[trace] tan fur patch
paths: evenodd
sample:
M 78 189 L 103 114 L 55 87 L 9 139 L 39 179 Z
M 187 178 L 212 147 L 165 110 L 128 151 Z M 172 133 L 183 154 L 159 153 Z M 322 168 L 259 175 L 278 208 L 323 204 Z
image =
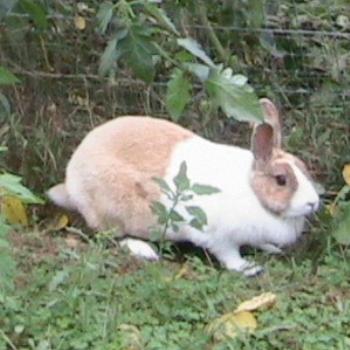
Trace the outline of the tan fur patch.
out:
M 307 168 L 304 162 L 300 159 L 293 155 L 288 153 L 281 150 L 275 150 L 274 156 L 276 160 L 276 162 L 285 162 L 287 161 L 294 165 L 309 179 L 311 179 L 311 176 L 307 169 Z
M 148 236 L 148 228 L 156 222 L 150 208 L 151 202 L 159 200 L 161 192 L 158 185 L 153 181 L 153 177 L 160 177 L 164 176 L 169 165 L 172 153 L 177 144 L 193 136 L 192 132 L 174 124 L 163 120 L 146 117 L 122 117 L 104 124 L 93 130 L 83 141 L 74 154 L 67 170 L 67 182 L 71 182 L 72 191 L 78 190 L 77 186 L 81 186 L 82 190 L 74 196 L 79 200 L 79 196 L 83 196 L 81 204 L 77 203 L 78 209 L 88 222 L 94 222 L 95 228 L 104 229 L 119 226 L 125 233 L 144 237 Z M 78 176 L 79 180 L 75 181 Z
M 289 162 L 291 162 L 290 155 L 280 150 L 275 150 L 274 155 L 268 163 L 255 162 L 254 169 L 254 174 L 252 180 L 252 187 L 262 205 L 268 210 L 277 214 L 281 214 L 287 209 L 292 198 L 298 187 L 298 185 L 296 177 Z M 287 184 L 283 185 L 278 184 L 276 177 L 281 176 L 285 178 Z

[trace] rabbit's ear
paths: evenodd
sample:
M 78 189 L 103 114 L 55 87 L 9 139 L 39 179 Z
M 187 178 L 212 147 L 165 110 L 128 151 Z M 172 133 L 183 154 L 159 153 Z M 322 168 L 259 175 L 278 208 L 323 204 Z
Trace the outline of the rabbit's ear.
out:
M 274 131 L 271 125 L 267 123 L 262 123 L 264 124 L 257 125 L 254 131 L 251 142 L 251 148 L 255 158 L 258 161 L 262 161 L 265 163 L 271 159 L 274 146 Z
M 273 130 L 273 139 L 274 147 L 277 148 L 281 148 L 282 140 L 282 133 L 281 122 L 278 110 L 274 103 L 270 100 L 266 98 L 263 98 L 259 100 L 264 114 L 265 120 L 265 122 L 269 123 L 272 126 Z

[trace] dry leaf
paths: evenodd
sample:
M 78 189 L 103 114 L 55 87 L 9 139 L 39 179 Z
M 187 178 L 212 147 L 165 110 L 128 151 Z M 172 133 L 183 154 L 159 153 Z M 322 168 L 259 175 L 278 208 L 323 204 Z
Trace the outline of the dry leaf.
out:
M 80 2 L 77 4 L 78 11 L 83 12 L 83 11 L 87 11 L 89 9 L 88 5 L 84 4 L 86 3 Z
M 26 210 L 21 200 L 16 197 L 8 196 L 6 196 L 2 198 L 2 206 L 1 211 L 4 216 L 9 223 L 14 225 L 15 224 L 19 224 L 24 226 L 28 226 L 28 218 Z
M 81 106 L 88 106 L 89 104 L 89 103 L 88 99 L 80 96 L 76 96 L 76 103 Z
M 267 292 L 253 298 L 249 300 L 245 301 L 238 306 L 235 311 L 237 313 L 243 311 L 252 311 L 265 307 L 270 307 L 276 303 L 276 295 L 270 292 Z
M 336 216 L 338 211 L 338 207 L 333 203 L 330 203 L 332 204 L 326 206 L 327 209 L 331 216 L 334 217 Z
M 255 316 L 251 312 L 245 311 L 235 312 L 228 313 L 224 315 L 210 323 L 206 330 L 211 333 L 216 341 L 220 341 L 224 340 L 228 338 L 233 338 L 237 336 L 241 332 L 251 332 L 257 328 L 257 322 Z
M 142 335 L 140 331 L 136 326 L 129 324 L 121 324 L 118 328 L 119 333 L 120 331 L 120 336 L 122 340 L 122 348 L 125 350 L 139 350 L 144 349 Z
M 182 277 L 187 274 L 188 270 L 188 265 L 184 264 L 176 275 L 175 274 L 174 280 L 180 279 Z
M 69 223 L 69 219 L 67 215 L 63 214 L 64 215 L 61 215 L 57 221 L 57 222 L 53 227 L 52 229 L 56 231 L 62 230 L 63 228 L 67 227 Z
M 75 237 L 70 235 L 66 237 L 65 240 L 66 243 L 69 248 L 73 248 L 73 249 L 78 247 L 79 243 L 79 240 Z
M 166 283 L 170 283 L 176 280 L 181 278 L 182 277 L 187 274 L 188 270 L 188 267 L 185 263 L 175 275 L 170 277 L 170 276 L 164 278 L 164 280 Z
M 348 186 L 350 186 L 350 164 L 346 164 L 343 169 L 343 170 L 342 174 L 345 181 Z
M 75 16 L 74 21 L 75 27 L 79 30 L 84 30 L 86 27 L 86 21 L 84 17 L 80 16 Z

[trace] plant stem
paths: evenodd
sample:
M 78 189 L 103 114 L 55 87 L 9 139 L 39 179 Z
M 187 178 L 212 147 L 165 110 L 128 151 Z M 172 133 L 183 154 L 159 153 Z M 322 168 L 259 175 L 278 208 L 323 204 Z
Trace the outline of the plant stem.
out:
M 200 19 L 202 23 L 205 27 L 208 33 L 209 37 L 217 52 L 220 58 L 223 62 L 227 62 L 228 58 L 228 55 L 225 49 L 222 45 L 211 25 L 208 19 L 206 7 L 202 0 L 200 1 L 198 6 Z
M 5 342 L 9 345 L 12 350 L 17 350 L 17 348 L 13 343 L 9 337 L 2 331 L 4 330 L 0 330 L 0 333 Z
M 163 252 L 165 239 L 167 230 L 168 230 L 171 219 L 171 214 L 175 209 L 179 201 L 180 195 L 181 195 L 180 193 L 176 193 L 174 197 L 173 204 L 169 211 L 166 222 L 165 222 L 163 230 L 161 234 L 160 249 L 160 253 L 162 256 Z

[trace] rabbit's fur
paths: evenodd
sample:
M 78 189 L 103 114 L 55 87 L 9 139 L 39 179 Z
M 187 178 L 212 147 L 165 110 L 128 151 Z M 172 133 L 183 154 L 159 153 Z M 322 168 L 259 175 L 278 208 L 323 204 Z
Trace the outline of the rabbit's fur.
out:
M 172 240 L 186 240 L 209 250 L 226 268 L 244 272 L 247 276 L 260 272 L 262 268 L 243 259 L 239 251 L 240 246 L 249 245 L 276 253 L 283 247 L 296 241 L 303 229 L 305 216 L 318 209 L 319 199 L 310 176 L 301 160 L 281 150 L 281 129 L 277 109 L 269 99 L 262 99 L 261 104 L 265 113 L 265 123 L 254 126 L 251 150 L 211 142 L 171 122 L 147 117 L 121 117 L 103 124 L 91 131 L 77 148 L 67 166 L 65 183 L 56 186 L 49 190 L 48 195 L 56 204 L 80 212 L 91 227 L 97 230 L 118 227 L 127 235 L 148 239 L 150 230 L 157 222 L 150 205 L 155 201 L 160 201 L 168 207 L 172 204 L 162 192 L 153 177 L 161 177 L 170 185 L 183 160 L 187 165 L 189 179 L 193 182 L 217 187 L 221 192 L 207 196 L 195 196 L 191 201 L 179 204 L 176 210 L 186 219 L 190 219 L 184 206 L 195 205 L 203 209 L 207 215 L 208 223 L 201 232 L 187 223 L 181 225 L 178 232 L 167 232 L 168 238 Z M 131 239 L 123 241 L 135 254 L 156 260 L 157 254 L 144 242 Z

